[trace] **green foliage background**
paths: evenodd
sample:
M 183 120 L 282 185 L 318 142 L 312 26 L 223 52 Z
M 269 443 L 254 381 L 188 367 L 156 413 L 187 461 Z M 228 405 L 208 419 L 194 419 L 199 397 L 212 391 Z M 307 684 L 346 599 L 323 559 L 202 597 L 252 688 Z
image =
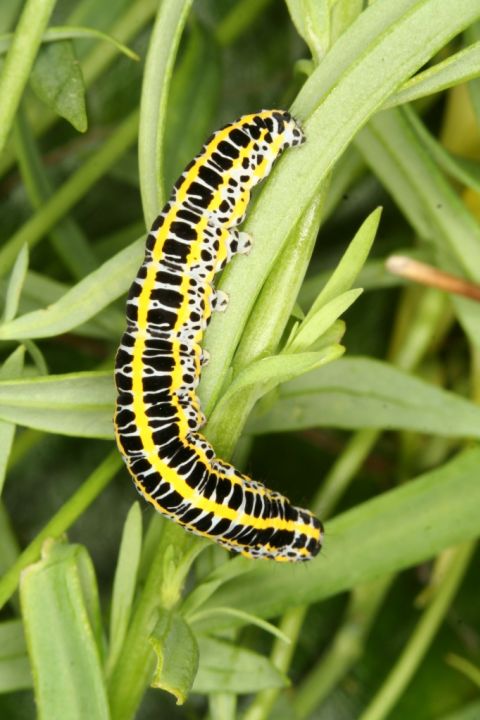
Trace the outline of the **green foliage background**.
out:
M 387 256 L 402 253 L 474 282 L 480 282 L 480 2 L 476 0 L 126 0 L 6 0 L 0 4 L 0 284 L 3 306 L 0 328 L 0 609 L 0 717 L 61 719 L 206 718 L 213 720 L 319 719 L 468 720 L 480 717 L 480 644 L 476 540 L 480 530 L 480 310 L 473 300 L 410 284 L 386 272 Z M 124 296 L 141 260 L 146 229 L 165 201 L 172 183 L 212 130 L 243 113 L 266 107 L 290 107 L 305 128 L 307 144 L 285 155 L 253 201 L 245 227 L 256 243 L 250 256 L 232 261 L 218 283 L 230 296 L 228 312 L 213 319 L 205 343 L 212 356 L 199 386 L 209 437 L 218 452 L 327 520 L 324 551 L 308 565 L 285 566 L 236 558 L 166 522 L 139 503 L 112 441 L 113 357 L 123 326 Z

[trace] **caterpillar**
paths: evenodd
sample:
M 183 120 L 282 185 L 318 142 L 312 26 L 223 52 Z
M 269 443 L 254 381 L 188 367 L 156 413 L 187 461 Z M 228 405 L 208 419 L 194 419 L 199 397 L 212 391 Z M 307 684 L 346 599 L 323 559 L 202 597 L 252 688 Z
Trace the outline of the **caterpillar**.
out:
M 127 327 L 116 356 L 115 371 L 117 398 L 114 422 L 117 444 L 138 491 L 162 514 L 191 532 L 212 539 L 229 550 L 251 558 L 269 558 L 280 562 L 309 560 L 320 551 L 323 529 L 319 520 L 308 511 L 291 505 L 288 499 L 238 471 L 234 466 L 216 457 L 213 447 L 198 431 L 205 421 L 196 392 L 202 365 L 209 360 L 200 343 L 213 310 L 224 309 L 229 297 L 212 286 L 214 277 L 236 253 L 249 253 L 251 238 L 236 228 L 244 219 L 252 188 L 268 175 L 276 158 L 287 148 L 302 144 L 306 137 L 288 111 L 264 110 L 244 116 L 214 133 L 177 180 L 168 201 L 147 235 L 145 258 L 130 289 L 126 305 Z

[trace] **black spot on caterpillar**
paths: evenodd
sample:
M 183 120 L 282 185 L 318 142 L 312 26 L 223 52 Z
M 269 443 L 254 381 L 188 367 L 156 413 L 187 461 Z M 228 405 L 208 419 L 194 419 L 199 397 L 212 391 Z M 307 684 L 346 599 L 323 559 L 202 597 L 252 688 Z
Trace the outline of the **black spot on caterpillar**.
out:
M 115 417 L 117 443 L 138 490 L 158 511 L 182 525 L 188 531 L 210 538 L 230 550 L 252 558 L 269 558 L 278 561 L 306 561 L 319 553 L 322 540 L 322 525 L 309 511 L 292 506 L 286 498 L 241 473 L 230 464 L 217 458 L 212 447 L 198 431 L 205 420 L 195 391 L 200 377 L 201 365 L 205 360 L 200 344 L 212 311 L 225 306 L 227 298 L 212 287 L 214 276 L 237 253 L 248 252 L 251 242 L 247 235 L 238 231 L 237 226 L 243 221 L 252 188 L 268 175 L 276 158 L 287 148 L 302 144 L 305 136 L 288 111 L 265 110 L 258 113 L 244 116 L 214 133 L 179 178 L 165 207 L 154 223 L 147 240 L 145 258 L 130 291 L 127 302 L 127 326 L 116 357 L 115 376 L 118 394 Z

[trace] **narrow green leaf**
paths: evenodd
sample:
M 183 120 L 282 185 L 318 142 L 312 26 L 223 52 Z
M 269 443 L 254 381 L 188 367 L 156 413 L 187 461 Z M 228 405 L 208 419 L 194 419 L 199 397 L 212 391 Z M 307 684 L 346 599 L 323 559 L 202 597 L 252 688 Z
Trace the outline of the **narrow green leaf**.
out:
M 19 620 L 10 620 L 0 623 L 0 693 L 7 693 L 32 688 L 32 678 L 23 630 L 22 622 Z
M 75 285 L 56 302 L 45 309 L 34 311 L 0 327 L 0 339 L 17 339 L 49 337 L 69 331 L 90 319 L 113 301 L 126 292 L 140 264 L 144 248 L 143 239 L 134 243 L 107 261 L 96 270 Z
M 18 314 L 22 316 L 39 309 L 43 309 L 55 303 L 68 292 L 69 286 L 36 272 L 31 271 L 27 273 L 24 286 L 20 300 Z M 85 335 L 89 337 L 114 338 L 118 339 L 125 325 L 125 314 L 114 308 L 106 308 L 90 320 L 74 328 L 75 334 L 80 335 Z M 0 278 L 0 294 L 5 294 L 7 286 L 6 278 Z M 13 326 L 9 324 L 10 329 Z
M 234 397 L 252 386 L 258 386 L 260 395 L 278 385 L 332 361 L 336 359 L 344 352 L 344 348 L 340 346 L 331 346 L 322 351 L 278 355 L 260 359 L 240 372 L 228 388 L 222 398 L 221 403 L 226 402 L 230 403 Z
M 5 304 L 3 316 L 3 323 L 7 323 L 12 320 L 16 315 L 21 294 L 27 271 L 29 258 L 28 248 L 25 244 L 20 251 L 11 272 L 6 293 Z
M 229 457 L 233 451 L 237 436 L 236 429 L 243 426 L 256 401 L 266 393 L 285 380 L 306 372 L 314 367 L 319 367 L 336 359 L 345 351 L 341 345 L 333 345 L 315 352 L 286 355 L 280 355 L 262 359 L 245 368 L 235 379 L 225 392 L 209 419 L 208 424 L 208 437 L 215 437 L 215 448 L 221 457 Z M 248 396 L 245 390 L 249 389 Z
M 204 604 L 208 599 L 220 586 L 238 575 L 242 575 L 247 572 L 253 569 L 253 564 L 249 563 L 239 566 L 234 563 L 226 562 L 216 568 L 207 576 L 203 582 L 195 587 L 182 604 L 182 614 L 188 617 Z
M 77 547 L 81 549 L 75 556 L 77 574 L 84 606 L 88 620 L 96 646 L 101 665 L 103 668 L 104 654 L 104 641 L 103 630 L 98 591 L 94 566 L 86 550 L 81 546 Z M 73 556 L 71 549 L 59 543 L 54 556 L 62 562 L 65 560 L 69 561 Z
M 325 54 L 330 45 L 330 5 L 329 0 L 285 0 L 292 20 L 299 34 L 305 41 L 308 46 L 316 65 L 318 64 Z
M 231 692 L 237 694 L 242 694 L 256 692 L 269 688 L 279 688 L 288 686 L 288 680 L 267 658 L 253 651 L 210 637 L 199 636 L 200 661 L 198 671 L 193 687 L 193 692 L 205 694 L 219 692 Z
M 262 433 L 295 430 L 318 426 L 329 426 L 353 429 L 368 428 L 391 429 L 406 429 L 452 437 L 480 437 L 480 408 L 469 401 L 397 369 L 386 363 L 372 359 L 348 357 L 338 361 L 294 380 L 280 388 L 280 397 L 274 406 L 264 415 L 256 415 L 248 428 L 251 432 Z
M 331 44 L 336 41 L 341 34 L 353 23 L 361 12 L 365 9 L 363 0 L 329 0 L 331 16 Z
M 18 378 L 21 376 L 23 370 L 25 357 L 25 347 L 21 344 L 9 355 L 0 368 L 0 381 L 3 381 Z
M 23 655 L 16 657 L 0 658 L 0 693 L 9 693 L 32 688 L 32 678 L 28 656 L 25 652 Z
M 345 292 L 351 288 L 366 261 L 374 241 L 380 220 L 382 208 L 377 208 L 365 220 L 355 235 L 330 278 L 312 306 L 307 318 L 329 302 Z
M 10 517 L 3 504 L 0 501 L 0 573 L 4 579 L 7 571 L 17 560 L 20 553 L 20 548 L 12 527 Z
M 415 114 L 409 113 L 409 120 L 417 135 L 423 145 L 430 155 L 447 174 L 456 179 L 468 187 L 480 192 L 480 164 L 472 159 L 455 156 L 444 148 Z
M 385 109 L 416 100 L 422 97 L 433 94 L 480 76 L 480 41 L 454 54 L 424 71 L 419 73 L 402 85 L 400 89 L 396 92 L 384 103 L 383 108 Z
M 15 424 L 4 420 L 0 420 L 0 496 L 1 496 L 5 480 L 7 467 L 12 447 L 15 434 Z M 24 346 L 20 346 L 6 359 L 0 369 L 0 382 L 19 377 L 22 375 L 24 364 L 25 350 Z
M 274 562 L 257 563 L 251 572 L 222 586 L 207 602 L 206 608 L 229 606 L 263 617 L 275 617 L 289 608 L 318 601 L 384 575 L 389 575 L 438 555 L 444 549 L 475 538 L 480 534 L 478 469 L 480 461 L 480 448 L 474 448 L 460 454 L 438 469 L 425 474 L 350 510 L 325 525 L 325 548 L 316 559 L 306 565 L 287 565 L 280 567 Z M 198 625 L 203 633 L 232 626 L 233 619 L 223 620 L 220 615 Z
M 193 0 L 178 0 L 174 2 L 161 3 L 158 8 L 157 15 L 150 39 L 143 78 L 138 146 L 142 202 L 146 225 L 150 227 L 166 199 L 164 187 L 163 166 L 163 151 L 166 120 L 167 102 L 176 54 L 185 23 Z
M 335 322 L 361 294 L 362 290 L 349 290 L 364 265 L 376 234 L 381 214 L 381 208 L 376 208 L 364 222 L 357 232 L 338 265 L 312 305 L 305 318 L 289 337 L 286 347 L 290 352 L 300 352 L 312 347 L 318 340 Z
M 91 28 L 78 26 L 54 26 L 48 28 L 42 36 L 42 43 L 46 43 L 55 42 L 61 40 L 69 40 L 77 38 L 92 38 L 106 41 L 113 45 L 119 51 L 131 59 L 137 61 L 141 60 L 138 54 L 120 42 L 110 35 L 95 28 Z M 0 36 L 0 55 L 8 50 L 13 38 L 13 32 L 5 35 Z
M 178 705 L 183 705 L 191 689 L 198 667 L 198 646 L 193 632 L 180 614 L 174 611 L 165 611 L 161 613 L 150 639 L 157 658 L 157 664 L 152 683 L 153 687 L 160 688 L 174 695 Z
M 14 34 L 14 38 L 0 73 L 0 155 L 3 153 L 22 95 L 29 78 L 34 61 L 41 43 L 41 39 L 57 0 L 26 0 Z
M 307 350 L 313 346 L 321 337 L 335 322 L 355 301 L 359 297 L 363 291 L 362 289 L 355 289 L 347 291 L 336 297 L 314 311 L 309 311 L 306 318 L 300 324 L 297 330 L 290 338 L 286 347 L 286 351 L 290 353 L 299 353 Z
M 182 588 L 193 561 L 207 545 L 207 540 L 193 537 L 184 531 L 178 524 L 156 518 L 156 527 L 163 526 L 163 532 L 157 536 L 158 542 L 151 564 L 142 580 L 143 587 L 131 621 L 123 649 L 109 683 L 109 690 L 112 716 L 118 720 L 130 720 L 135 714 L 145 690 L 151 682 L 155 667 L 155 654 L 149 642 L 157 619 L 159 609 L 172 610 L 179 604 Z M 183 677 L 187 677 L 194 650 L 192 649 L 185 661 Z M 179 655 L 166 653 L 165 662 L 171 657 L 179 660 L 179 670 L 182 666 Z M 159 651 L 163 647 L 161 639 L 159 646 Z
M 42 560 L 26 569 L 22 574 L 20 586 L 20 596 L 27 644 L 32 666 L 36 702 L 40 718 L 61 718 L 65 720 L 82 720 L 87 717 L 107 720 L 110 716 L 100 660 L 83 593 L 80 564 L 91 563 L 85 550 L 79 546 L 65 546 L 48 542 L 44 547 Z
M 358 285 L 363 288 L 365 292 L 369 290 L 387 287 L 392 287 L 405 284 L 405 280 L 395 276 L 386 269 L 385 264 L 387 258 L 368 259 L 357 277 Z M 312 275 L 303 283 L 299 297 L 299 303 L 301 308 L 305 310 L 313 303 L 321 289 L 325 286 L 331 274 L 331 270 L 326 270 Z M 414 259 L 426 262 L 432 262 L 432 253 L 425 247 L 418 248 L 408 247 L 399 247 L 394 254 L 407 255 Z
M 113 434 L 113 425 L 112 420 L 114 401 L 113 373 L 94 372 L 62 375 L 0 382 L 0 419 L 48 432 L 87 437 L 111 438 Z
M 110 624 L 110 640 L 108 662 L 108 667 L 113 668 L 120 652 L 125 638 L 130 618 L 135 589 L 142 545 L 142 516 L 139 503 L 134 502 L 125 521 L 114 580 L 112 598 Z
M 37 57 L 30 79 L 31 86 L 40 100 L 56 113 L 70 122 L 77 131 L 85 133 L 88 125 L 85 102 L 85 90 L 82 73 L 71 41 L 63 40 L 42 47 Z
M 234 358 L 233 370 L 234 376 L 242 369 L 260 358 L 274 354 L 278 349 L 288 321 L 291 316 L 304 277 L 314 249 L 321 221 L 323 217 L 323 209 L 329 182 L 328 178 L 307 210 L 300 218 L 261 290 L 243 333 L 242 338 Z M 207 404 L 205 408 L 208 415 L 211 409 Z
M 276 626 L 249 613 L 245 613 L 244 611 L 227 607 L 218 607 L 218 606 L 213 609 L 201 611 L 201 610 L 190 617 L 190 622 L 194 623 L 201 619 L 216 614 L 229 615 L 234 618 L 240 619 L 246 623 L 257 627 L 279 639 L 286 644 L 290 644 L 290 639 Z
M 43 354 L 37 345 L 33 341 L 29 340 L 24 340 L 24 345 L 29 354 L 32 359 L 37 370 L 39 374 L 44 376 L 48 375 L 48 368 Z

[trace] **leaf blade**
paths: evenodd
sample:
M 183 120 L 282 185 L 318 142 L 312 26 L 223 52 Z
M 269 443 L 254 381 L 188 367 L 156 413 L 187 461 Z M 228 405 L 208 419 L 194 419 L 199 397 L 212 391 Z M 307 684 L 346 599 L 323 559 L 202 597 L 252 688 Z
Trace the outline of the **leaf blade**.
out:
M 92 373 L 75 373 L 63 375 L 0 382 L 0 419 L 48 432 L 87 437 L 111 438 L 113 434 L 113 424 L 112 419 L 114 399 L 114 390 L 112 373 L 94 372 Z
M 480 437 L 480 407 L 454 394 L 436 387 L 382 361 L 359 357 L 347 357 L 314 371 L 283 386 L 277 404 L 265 415 L 257 415 L 247 428 L 251 431 L 264 433 L 303 429 L 318 426 L 329 426 L 352 429 L 368 428 L 413 430 L 450 437 Z
M 61 717 L 67 720 L 78 720 L 87 716 L 108 720 L 109 712 L 104 680 L 97 649 L 83 597 L 78 563 L 87 556 L 83 547 L 63 547 L 55 544 L 45 548 L 42 560 L 23 571 L 20 586 L 20 596 L 28 650 L 32 665 L 36 700 L 40 717 Z M 68 705 L 64 702 L 68 696 Z

